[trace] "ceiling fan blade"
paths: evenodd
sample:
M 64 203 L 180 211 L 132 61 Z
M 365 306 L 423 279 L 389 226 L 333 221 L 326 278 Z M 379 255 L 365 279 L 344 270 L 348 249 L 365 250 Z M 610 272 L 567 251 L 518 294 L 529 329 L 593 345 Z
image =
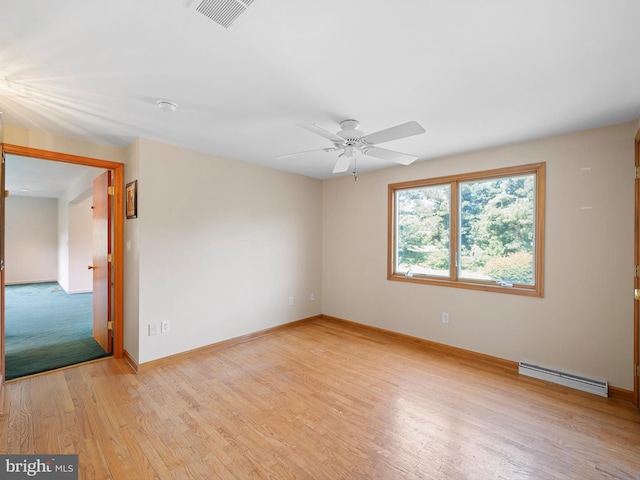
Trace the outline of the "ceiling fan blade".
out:
M 315 124 L 298 124 L 298 126 L 323 137 L 333 142 L 343 143 L 344 139 L 330 132 Z
M 324 152 L 328 152 L 340 150 L 340 149 L 333 147 L 327 147 L 329 148 L 311 150 L 292 153 L 288 154 L 278 155 L 273 158 L 285 158 L 293 156 L 303 155 L 309 153 L 324 151 Z
M 346 172 L 349 168 L 353 157 L 345 155 L 340 155 L 337 160 L 332 173 L 341 173 Z
M 363 152 L 366 156 L 371 156 L 386 160 L 392 162 L 404 165 L 408 165 L 414 162 L 417 158 L 419 157 L 378 147 L 367 147 Z
M 423 127 L 415 121 L 412 121 L 373 133 L 362 137 L 361 140 L 370 145 L 373 145 L 407 137 L 424 133 L 426 132 Z

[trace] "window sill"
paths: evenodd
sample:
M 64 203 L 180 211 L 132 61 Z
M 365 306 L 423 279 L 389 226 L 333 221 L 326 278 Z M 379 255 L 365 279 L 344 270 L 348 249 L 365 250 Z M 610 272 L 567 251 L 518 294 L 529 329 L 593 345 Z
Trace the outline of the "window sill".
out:
M 516 295 L 543 298 L 543 291 L 542 286 L 523 287 L 521 286 L 504 286 L 491 283 L 469 282 L 461 280 L 457 281 L 453 281 L 445 279 L 439 279 L 431 277 L 421 276 L 407 276 L 403 274 L 390 274 L 387 278 L 392 281 L 404 282 L 458 288 L 483 291 Z

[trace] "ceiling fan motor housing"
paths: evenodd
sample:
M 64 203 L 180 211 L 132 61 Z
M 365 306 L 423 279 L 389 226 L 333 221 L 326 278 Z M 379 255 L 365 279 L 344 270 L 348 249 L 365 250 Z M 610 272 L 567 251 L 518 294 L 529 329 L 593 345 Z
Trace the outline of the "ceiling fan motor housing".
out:
M 359 140 L 365 134 L 359 130 L 359 121 L 350 119 L 340 122 L 341 131 L 337 132 L 337 135 L 346 140 L 343 144 L 337 143 L 334 144 L 338 147 L 345 146 L 355 146 L 359 147 L 364 143 Z

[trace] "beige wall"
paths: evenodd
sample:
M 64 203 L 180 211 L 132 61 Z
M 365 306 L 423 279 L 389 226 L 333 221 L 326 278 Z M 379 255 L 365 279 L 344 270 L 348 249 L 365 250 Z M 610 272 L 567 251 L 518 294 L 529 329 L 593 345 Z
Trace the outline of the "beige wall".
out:
M 142 363 L 321 313 L 322 286 L 321 257 L 322 182 L 317 180 L 139 138 L 125 149 L 89 143 L 8 126 L 5 138 L 6 143 L 121 162 L 125 163 L 125 183 L 137 179 L 139 191 L 139 219 L 125 220 L 125 254 L 124 347 L 138 363 Z M 159 329 L 161 320 L 171 321 L 171 333 L 148 336 L 148 324 L 153 324 Z M 295 300 L 294 306 L 288 305 L 291 295 Z M 308 300 L 311 293 L 315 295 L 315 301 Z
M 139 350 L 137 360 L 141 363 L 261 330 L 321 313 L 322 183 L 318 180 L 139 138 L 137 148 L 139 217 L 135 220 L 127 220 L 127 239 L 138 252 L 128 252 L 127 257 L 139 255 Z M 159 324 L 166 319 L 171 321 L 171 333 L 148 336 L 148 323 Z M 295 305 L 289 306 L 289 296 L 294 296 Z M 308 300 L 312 291 L 317 298 L 314 302 Z M 131 236 L 133 228 L 137 228 L 137 239 Z
M 125 252 L 125 347 L 140 363 L 320 313 L 340 317 L 507 359 L 529 361 L 606 380 L 618 387 L 632 390 L 633 190 L 633 141 L 638 125 L 636 121 L 621 125 L 434 160 L 363 174 L 357 183 L 349 175 L 324 182 L 138 138 L 126 149 L 87 143 L 7 126 L 5 142 L 126 163 L 126 181 L 139 179 L 139 219 L 125 222 L 125 240 L 132 248 Z M 535 162 L 547 161 L 546 283 L 544 299 L 386 281 L 387 185 L 394 182 Z M 147 326 L 167 318 L 172 321 L 172 333 L 148 337 Z M 440 313 L 450 313 L 450 325 L 440 324 Z M 289 308 L 288 297 L 295 296 L 296 304 Z M 307 300 L 312 291 L 317 301 Z
M 124 232 L 125 239 L 124 268 L 125 289 L 124 296 L 124 349 L 134 359 L 138 362 L 139 354 L 140 330 L 144 328 L 140 327 L 139 306 L 139 264 L 138 219 L 125 219 Z M 141 140 L 137 139 L 126 148 L 125 179 L 125 184 L 137 179 L 139 175 L 139 144 Z
M 57 253 L 57 208 L 58 203 L 56 199 L 11 195 L 6 198 L 5 209 L 5 257 L 6 261 L 5 280 L 6 284 L 14 284 L 56 281 L 58 272 Z
M 606 380 L 616 387 L 633 390 L 633 337 L 633 140 L 637 127 L 635 122 L 451 157 L 418 162 L 408 167 L 399 167 L 362 174 L 357 184 L 350 176 L 325 181 L 323 185 L 323 313 L 514 361 L 525 360 L 547 366 Z M 389 281 L 386 277 L 387 241 L 387 184 L 396 182 L 531 163 L 547 161 L 545 297 L 537 298 Z M 441 312 L 450 313 L 450 325 L 441 324 Z

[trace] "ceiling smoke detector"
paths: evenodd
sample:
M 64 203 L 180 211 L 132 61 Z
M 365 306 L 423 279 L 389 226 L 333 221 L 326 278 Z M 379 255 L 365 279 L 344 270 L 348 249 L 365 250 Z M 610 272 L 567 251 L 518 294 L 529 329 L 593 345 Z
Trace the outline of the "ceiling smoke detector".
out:
M 172 113 L 176 111 L 177 109 L 177 104 L 174 103 L 167 100 L 157 100 L 156 103 L 159 109 L 164 112 L 168 113 Z

